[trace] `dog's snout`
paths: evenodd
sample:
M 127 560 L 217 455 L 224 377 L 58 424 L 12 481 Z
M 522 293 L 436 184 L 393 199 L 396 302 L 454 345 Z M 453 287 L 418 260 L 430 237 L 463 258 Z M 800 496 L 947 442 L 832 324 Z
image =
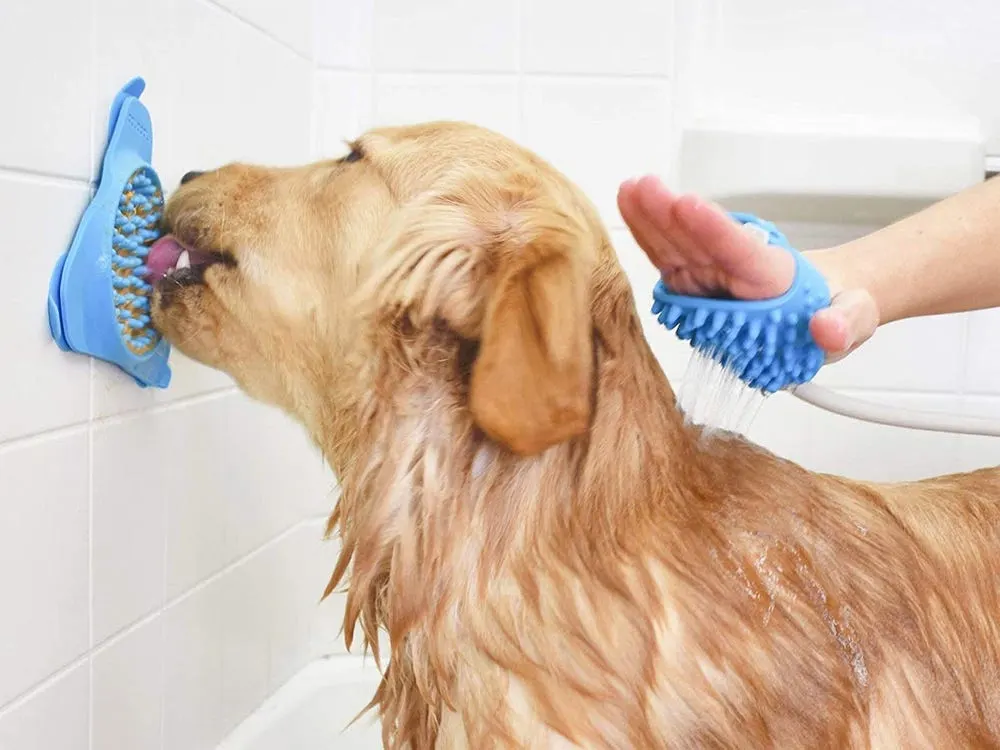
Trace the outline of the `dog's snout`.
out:
M 182 185 L 186 184 L 191 181 L 203 175 L 205 173 L 201 171 L 189 171 L 183 175 L 180 181 Z

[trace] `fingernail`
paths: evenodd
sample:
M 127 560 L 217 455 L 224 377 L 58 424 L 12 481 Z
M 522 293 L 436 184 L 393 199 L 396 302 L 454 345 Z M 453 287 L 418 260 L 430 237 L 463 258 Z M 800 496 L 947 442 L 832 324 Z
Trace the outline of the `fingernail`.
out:
M 838 351 L 849 351 L 855 342 L 855 337 L 849 327 L 846 320 L 840 317 L 837 321 L 838 334 L 841 336 L 844 344 Z

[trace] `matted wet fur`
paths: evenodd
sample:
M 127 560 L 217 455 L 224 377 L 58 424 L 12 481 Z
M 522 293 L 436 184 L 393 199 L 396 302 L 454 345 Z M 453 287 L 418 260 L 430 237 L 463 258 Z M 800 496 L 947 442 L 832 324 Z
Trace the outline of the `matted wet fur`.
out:
M 644 338 L 631 292 L 594 208 L 574 186 L 541 159 L 494 133 L 463 124 L 436 123 L 367 132 L 347 159 L 282 170 L 232 165 L 190 181 L 169 199 L 168 226 L 185 244 L 235 257 L 159 283 L 153 321 L 182 352 L 231 374 L 249 394 L 281 407 L 304 424 L 331 462 L 343 489 L 329 525 L 341 534 L 343 549 L 329 591 L 347 576 L 346 639 L 378 648 L 378 629 L 389 632 L 391 659 L 374 701 L 390 748 L 1000 748 L 1000 471 L 990 470 L 916 483 L 875 485 L 811 473 L 734 436 L 703 434 L 682 422 L 671 389 Z

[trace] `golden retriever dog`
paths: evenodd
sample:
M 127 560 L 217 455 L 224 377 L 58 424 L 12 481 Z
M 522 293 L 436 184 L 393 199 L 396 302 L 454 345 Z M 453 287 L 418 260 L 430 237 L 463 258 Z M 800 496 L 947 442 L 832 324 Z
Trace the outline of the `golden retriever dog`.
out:
M 812 473 L 731 434 L 712 434 L 686 423 L 642 331 L 633 295 L 596 211 L 576 187 L 542 159 L 491 131 L 454 122 L 368 131 L 343 159 L 283 170 L 236 164 L 186 178 L 164 212 L 168 235 L 151 254 L 155 324 L 181 352 L 230 374 L 250 396 L 278 406 L 302 423 L 325 453 L 343 489 L 329 522 L 343 543 L 329 590 L 347 580 L 345 637 L 377 650 L 379 631 L 386 631 L 392 649 L 374 703 L 389 748 L 1000 748 L 1000 470 L 989 470 L 913 483 L 877 485 Z

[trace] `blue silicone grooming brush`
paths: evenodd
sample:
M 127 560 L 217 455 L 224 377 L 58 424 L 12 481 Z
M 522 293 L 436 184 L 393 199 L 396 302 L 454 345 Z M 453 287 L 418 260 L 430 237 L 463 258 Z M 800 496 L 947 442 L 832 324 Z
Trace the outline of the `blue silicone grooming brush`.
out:
M 808 328 L 813 313 L 830 305 L 830 293 L 824 278 L 810 262 L 790 245 L 787 239 L 773 224 L 746 213 L 732 213 L 732 218 L 741 224 L 755 227 L 772 244 L 785 249 L 795 257 L 796 271 L 792 285 L 787 292 L 777 298 L 755 301 L 710 298 L 673 294 L 660 280 L 654 288 L 653 312 L 667 329 L 674 329 L 680 339 L 689 341 L 694 348 L 731 371 L 752 388 L 768 393 L 811 381 L 824 362 L 825 354 L 814 341 Z
M 145 259 L 153 242 L 160 236 L 158 226 L 164 202 L 161 181 L 150 163 L 152 154 L 152 126 L 149 112 L 139 99 L 146 86 L 140 77 L 127 83 L 113 100 L 109 122 L 109 134 L 96 193 L 82 217 L 68 250 L 58 259 L 49 285 L 48 308 L 50 334 L 62 350 L 81 353 L 113 363 L 133 377 L 139 385 L 165 388 L 170 380 L 169 345 L 151 325 L 150 314 L 152 287 L 145 279 Z

